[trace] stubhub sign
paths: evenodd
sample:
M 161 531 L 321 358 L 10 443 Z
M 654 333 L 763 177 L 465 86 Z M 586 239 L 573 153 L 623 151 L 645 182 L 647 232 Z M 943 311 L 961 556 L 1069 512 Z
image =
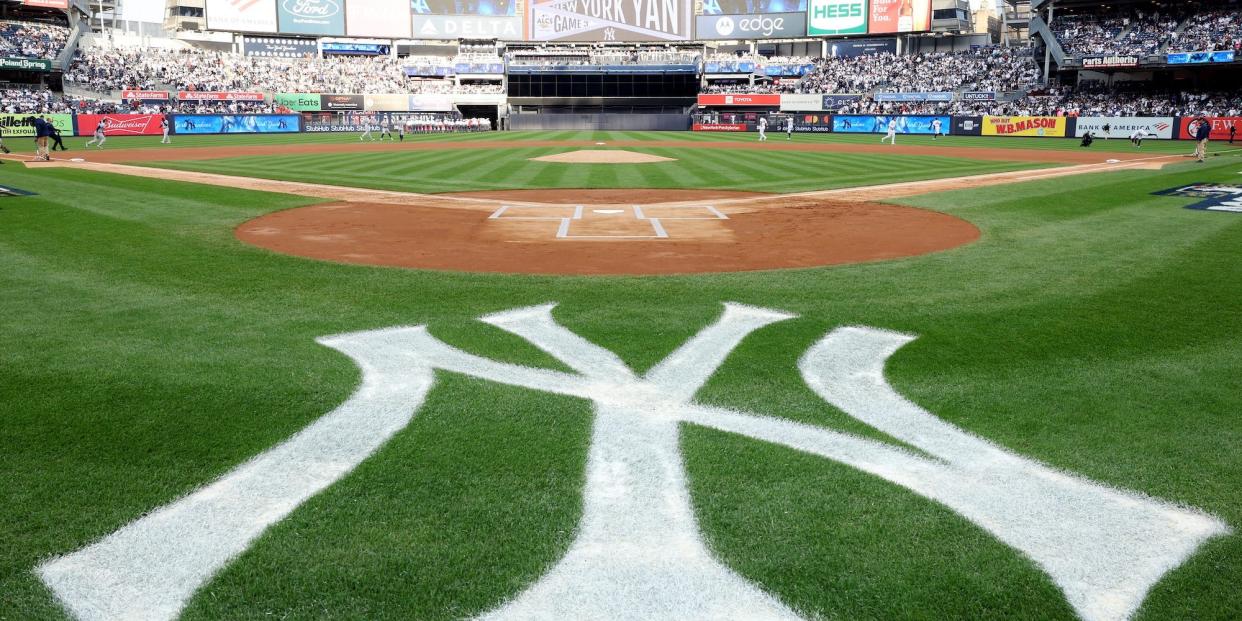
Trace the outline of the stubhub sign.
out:
M 742 15 L 701 15 L 696 18 L 696 40 L 738 40 L 772 38 L 786 38 L 806 36 L 806 15 L 802 13 L 766 13 Z

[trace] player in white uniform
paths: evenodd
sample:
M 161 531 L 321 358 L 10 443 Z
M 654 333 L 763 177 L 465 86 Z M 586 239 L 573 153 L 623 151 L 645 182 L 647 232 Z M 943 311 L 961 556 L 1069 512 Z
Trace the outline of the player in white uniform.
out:
M 794 129 L 794 124 L 793 117 L 791 116 L 786 118 L 786 126 L 787 140 L 791 140 Z
M 386 136 L 389 141 L 394 141 L 392 129 L 392 121 L 390 117 L 383 120 L 381 126 L 381 130 L 379 140 L 383 141 Z
M 897 127 L 897 123 L 895 119 L 890 119 L 887 126 L 887 134 L 882 138 L 881 142 L 890 141 L 892 145 L 895 145 L 895 139 Z
M 369 138 L 372 142 L 376 139 L 372 134 L 373 123 L 374 119 L 370 117 L 363 117 L 363 120 L 365 129 L 360 137 L 360 141 L 365 140 Z
M 931 125 L 933 132 L 933 140 L 937 140 L 942 133 L 942 124 L 941 119 L 937 118 L 933 120 Z
M 1144 129 L 1140 128 L 1135 130 L 1130 136 L 1130 140 L 1136 148 L 1140 148 L 1143 139 L 1147 137 L 1147 133 Z
M 105 132 L 109 121 L 105 118 L 100 120 L 94 132 L 93 139 L 87 142 L 85 146 L 88 147 L 95 143 L 99 149 L 102 149 L 106 138 Z
M 170 142 L 169 134 L 170 128 L 170 124 L 167 116 L 164 116 L 161 121 L 161 127 L 163 136 L 162 139 L 161 144 L 169 144 Z
M 767 139 L 766 135 L 767 121 L 766 117 L 760 117 L 758 123 L 759 141 L 766 141 Z

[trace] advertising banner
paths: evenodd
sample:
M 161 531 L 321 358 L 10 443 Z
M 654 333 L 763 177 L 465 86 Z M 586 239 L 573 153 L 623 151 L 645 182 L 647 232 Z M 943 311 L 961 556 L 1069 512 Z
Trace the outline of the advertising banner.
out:
M 963 92 L 961 95 L 961 100 L 971 102 L 994 101 L 996 100 L 996 92 Z
M 954 116 L 952 119 L 952 135 L 967 135 L 978 136 L 982 134 L 982 117 L 968 116 Z
M 807 34 L 813 36 L 828 35 L 868 34 L 868 7 L 867 0 L 808 0 L 808 25 Z
M 321 100 L 320 109 L 326 111 L 360 111 L 364 109 L 365 103 L 365 98 L 361 95 L 331 94 L 324 94 L 319 96 Z
M 21 0 L 21 4 L 28 6 L 42 8 L 65 9 L 69 9 L 69 0 Z
M 122 100 L 129 100 L 154 101 L 167 101 L 170 97 L 170 93 L 166 91 L 128 90 L 130 89 L 122 90 Z
M 369 94 L 364 96 L 364 109 L 367 111 L 389 111 L 404 112 L 409 111 L 410 99 L 410 95 L 406 94 Z
M 781 103 L 781 94 L 699 94 L 697 101 L 699 106 L 774 106 L 779 107 Z
M 764 0 L 760 3 L 753 0 L 702 0 L 699 15 L 746 15 L 760 13 L 787 13 L 796 12 L 806 14 L 808 0 Z
M 205 7 L 208 30 L 277 33 L 276 0 L 206 0 Z
M 343 36 L 345 32 L 345 21 L 344 0 L 277 0 L 277 7 L 279 31 L 284 34 L 303 34 L 333 36 Z
M 869 33 L 876 34 L 926 32 L 931 30 L 931 0 L 870 0 Z
M 833 112 L 863 97 L 859 94 L 831 94 L 827 95 L 815 94 L 781 94 L 780 99 L 780 107 L 781 111 L 810 112 L 826 111 Z
M 1059 137 L 1066 137 L 1067 121 L 1065 117 L 1000 116 L 983 116 L 982 135 L 991 136 Z
M 829 56 L 836 57 L 845 57 L 849 58 L 871 54 L 897 54 L 897 40 L 893 38 L 878 39 L 832 40 L 829 46 Z
M 48 59 L 39 59 L 6 57 L 0 58 L 0 70 L 32 71 L 41 72 L 50 72 L 52 69 L 52 61 Z
M 309 39 L 285 37 L 265 37 L 243 36 L 243 51 L 245 56 L 263 57 L 296 58 L 318 55 L 318 45 L 314 39 Z
M 702 15 L 696 17 L 695 36 L 696 40 L 726 40 L 777 38 L 790 38 L 806 36 L 806 12 L 798 13 L 766 13 L 742 15 Z
M 452 15 L 429 15 L 415 13 L 412 18 L 413 36 L 420 39 L 490 38 L 512 41 L 521 41 L 524 36 L 522 18 L 506 16 Z
M 1210 123 L 1212 128 L 1211 135 L 1211 140 L 1230 140 L 1230 127 L 1237 127 L 1237 134 L 1242 134 L 1242 117 L 1207 117 L 1208 122 Z M 1178 137 L 1181 139 L 1193 139 L 1194 137 L 1191 126 L 1195 119 L 1191 117 L 1182 117 L 1179 121 L 1179 130 Z
M 695 123 L 691 126 L 693 131 L 730 132 L 744 132 L 749 131 L 749 125 L 744 123 Z
M 363 132 L 369 127 L 373 129 L 381 127 L 388 123 L 399 124 L 409 119 L 411 115 L 391 113 L 365 112 L 352 112 L 336 113 L 321 112 L 303 114 L 303 131 L 310 133 L 339 132 Z
M 346 2 L 346 15 L 347 35 L 353 37 L 411 38 L 411 0 L 354 0 Z
M 1127 139 L 1137 130 L 1144 130 L 1148 139 L 1155 139 L 1168 140 L 1173 138 L 1174 122 L 1173 117 L 1077 117 L 1072 136 L 1080 138 L 1090 131 L 1097 138 L 1109 137 L 1110 138 Z M 1106 124 L 1109 128 L 1108 132 L 1103 131 Z
M 93 135 L 95 129 L 102 120 L 108 120 L 108 126 L 105 130 L 105 136 L 112 136 L 162 135 L 161 122 L 165 116 L 161 114 L 79 114 L 76 118 L 76 135 L 81 136 Z
M 501 16 L 521 16 L 522 12 L 518 7 L 522 0 L 472 0 L 465 2 L 458 0 L 411 0 L 412 13 L 426 15 L 454 15 Z
M 273 104 L 295 111 L 317 111 L 321 109 L 321 95 L 314 93 L 278 93 L 273 96 Z
M 3 134 L 5 138 L 12 137 L 33 137 L 35 133 L 33 125 L 30 121 L 33 115 L 27 114 L 0 114 L 0 128 L 3 128 Z M 47 114 L 42 116 L 46 116 L 59 131 L 66 135 L 73 135 L 74 129 L 73 114 Z
M 534 41 L 657 41 L 662 40 L 679 41 L 691 39 L 692 34 L 692 0 L 637 0 L 612 2 L 572 0 L 530 0 L 527 27 L 527 39 Z
M 200 91 L 178 91 L 177 99 L 181 101 L 236 101 L 259 102 L 266 100 L 263 93 L 251 92 L 222 92 Z
M 887 102 L 922 102 L 926 101 L 937 102 L 951 102 L 953 99 L 953 93 L 949 92 L 903 92 L 899 93 L 875 93 L 874 97 L 876 101 Z
M 934 133 L 933 121 L 940 120 L 942 133 L 948 133 L 951 126 L 951 118 L 947 116 L 928 116 L 922 115 L 912 116 L 860 115 L 839 115 L 833 117 L 832 131 L 840 133 L 886 133 L 890 120 L 895 120 L 897 124 L 896 131 L 900 134 L 924 134 L 929 135 Z
M 832 116 L 825 114 L 821 115 L 817 114 L 803 114 L 794 116 L 794 131 L 798 133 L 827 133 L 833 131 L 833 125 Z M 778 122 L 775 127 L 778 132 L 784 130 L 785 126 L 784 122 Z
M 828 95 L 822 95 L 822 104 L 824 110 L 834 111 L 839 110 L 843 107 L 862 99 L 862 94 L 830 94 Z
M 1106 55 L 1104 56 L 1085 56 L 1082 60 L 1083 68 L 1133 67 L 1138 65 L 1140 60 L 1137 56 L 1131 55 Z
M 1167 55 L 1167 64 L 1195 64 L 1218 63 L 1227 63 L 1234 62 L 1236 57 L 1236 51 L 1204 51 L 1200 52 L 1189 52 L 1171 53 Z
M 273 133 L 295 133 L 300 131 L 301 116 L 297 114 L 288 114 L 284 115 L 172 115 L 174 132 L 179 134 Z
M 408 96 L 408 110 L 414 112 L 440 112 L 451 111 L 453 107 L 451 95 L 431 94 L 413 94 Z

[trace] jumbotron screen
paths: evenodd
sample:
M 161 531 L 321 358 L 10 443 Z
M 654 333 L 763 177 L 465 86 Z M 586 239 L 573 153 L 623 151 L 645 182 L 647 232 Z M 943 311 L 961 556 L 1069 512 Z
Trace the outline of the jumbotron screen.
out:
M 814 36 L 909 33 L 931 31 L 931 0 L 808 0 L 808 23 L 807 34 Z

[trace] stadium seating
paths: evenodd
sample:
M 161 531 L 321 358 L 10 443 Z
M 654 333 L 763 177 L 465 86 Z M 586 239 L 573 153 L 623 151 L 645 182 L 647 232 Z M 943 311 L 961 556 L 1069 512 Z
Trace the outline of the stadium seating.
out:
M 0 23 L 0 56 L 39 59 L 55 59 L 63 51 L 71 31 L 67 27 L 44 23 L 4 21 Z

